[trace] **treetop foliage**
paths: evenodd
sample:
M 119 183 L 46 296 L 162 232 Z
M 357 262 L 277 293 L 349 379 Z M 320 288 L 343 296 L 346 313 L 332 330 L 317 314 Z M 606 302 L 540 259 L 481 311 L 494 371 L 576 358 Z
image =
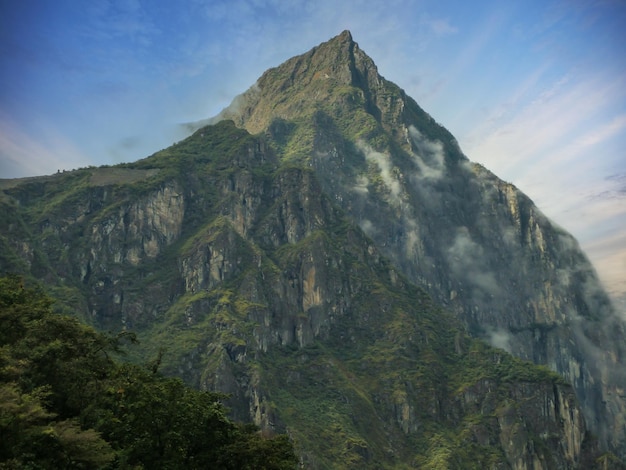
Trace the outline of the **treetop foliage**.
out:
M 254 426 L 233 423 L 228 419 L 226 410 L 221 403 L 222 395 L 188 388 L 180 379 L 166 378 L 149 368 L 117 362 L 114 358 L 128 335 L 111 336 L 100 333 L 74 319 L 52 313 L 52 300 L 39 290 L 25 287 L 19 277 L 0 277 L 0 469 L 39 469 L 62 468 L 98 469 L 148 468 L 153 469 L 199 468 L 242 469 L 294 469 L 298 461 L 287 435 L 263 438 Z

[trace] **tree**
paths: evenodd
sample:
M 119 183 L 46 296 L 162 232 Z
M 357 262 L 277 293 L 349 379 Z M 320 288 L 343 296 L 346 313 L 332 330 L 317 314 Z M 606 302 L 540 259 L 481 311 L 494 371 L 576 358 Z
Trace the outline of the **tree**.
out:
M 112 359 L 112 353 L 118 351 L 123 336 L 104 335 L 74 319 L 53 313 L 51 300 L 40 290 L 26 288 L 18 277 L 0 278 L 0 468 L 107 468 L 196 469 L 204 468 L 280 470 L 296 468 L 297 460 L 288 437 L 263 438 L 253 427 L 231 423 L 221 402 L 223 395 L 192 389 L 176 378 L 167 378 L 138 365 L 120 364 Z

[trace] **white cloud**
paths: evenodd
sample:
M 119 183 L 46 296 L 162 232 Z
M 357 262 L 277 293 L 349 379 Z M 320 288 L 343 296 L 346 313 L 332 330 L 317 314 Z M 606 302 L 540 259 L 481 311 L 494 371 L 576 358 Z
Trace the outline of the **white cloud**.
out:
M 622 231 L 618 231 L 603 237 L 599 237 L 583 244 L 583 247 L 593 261 L 598 271 L 600 279 L 610 294 L 616 298 L 626 293 L 626 233 Z
M 425 138 L 414 126 L 410 125 L 408 131 L 412 141 L 417 151 L 412 153 L 413 159 L 419 170 L 418 177 L 429 179 L 438 179 L 442 177 L 446 171 L 445 162 L 445 157 L 443 144 L 439 141 L 432 141 Z
M 620 182 L 607 179 L 607 175 L 626 165 L 622 147 L 616 143 L 626 133 L 626 115 L 622 113 L 607 113 L 614 102 L 624 99 L 624 78 L 611 78 L 599 73 L 590 76 L 563 77 L 533 96 L 524 91 L 527 97 L 518 104 L 529 103 L 524 106 L 514 106 L 499 114 L 494 113 L 491 121 L 478 126 L 466 136 L 459 138 L 469 158 L 483 164 L 500 177 L 513 183 L 530 196 L 545 214 L 574 235 L 595 265 L 604 283 L 613 293 L 626 292 L 626 270 L 619 266 L 621 252 L 616 244 L 611 244 L 615 259 L 601 254 L 599 247 L 609 240 L 622 240 L 626 233 L 626 210 L 622 193 L 615 185 Z M 513 92 L 511 102 L 515 102 L 517 95 Z
M 127 1 L 95 2 L 84 10 L 88 15 L 84 24 L 78 25 L 83 36 L 87 38 L 95 38 L 101 40 L 109 40 L 122 37 L 129 39 L 136 45 L 146 47 L 152 45 L 155 36 L 161 32 L 152 19 L 148 11 L 144 9 L 138 0 L 125 0 Z
M 466 227 L 461 227 L 458 230 L 453 243 L 448 249 L 447 255 L 449 264 L 456 274 L 460 276 L 468 283 L 478 288 L 474 293 L 476 295 L 499 295 L 501 291 L 500 287 L 494 275 L 485 263 L 483 249 L 480 245 L 473 241 Z
M 474 33 L 465 37 L 467 39 L 459 44 L 463 48 L 457 53 L 438 64 L 440 68 L 436 72 L 438 77 L 436 86 L 434 86 L 428 94 L 429 101 L 434 102 L 438 98 L 447 101 L 451 97 L 448 93 L 449 85 L 454 82 L 460 77 L 465 77 L 474 64 L 479 63 L 484 52 L 494 41 L 500 29 L 505 25 L 508 18 L 512 13 L 505 8 L 499 8 L 492 11 L 484 19 L 479 27 L 475 28 Z
M 33 137 L 25 133 L 21 130 L 5 116 L 0 116 L 0 177 L 7 178 L 51 174 L 61 170 L 69 170 L 92 165 L 93 161 L 84 155 L 64 137 L 50 130 L 45 132 L 41 135 Z
M 511 339 L 511 335 L 506 330 L 499 328 L 489 328 L 486 333 L 486 339 L 492 346 L 497 348 L 502 349 L 508 352 L 512 352 L 510 343 Z
M 478 160 L 505 178 L 519 181 L 521 176 L 536 180 L 538 167 L 545 172 L 559 168 L 590 150 L 586 147 L 600 144 L 616 135 L 626 127 L 626 120 L 622 114 L 607 121 L 598 115 L 599 110 L 607 107 L 619 95 L 623 95 L 624 80 L 606 80 L 600 76 L 575 81 L 561 79 L 540 93 L 525 106 L 503 119 L 494 121 L 489 129 L 477 129 L 481 136 L 470 131 L 468 140 L 470 144 L 464 147 L 470 157 Z M 594 164 L 593 160 L 585 159 L 587 164 Z
M 397 204 L 400 202 L 400 195 L 402 190 L 400 182 L 394 173 L 394 167 L 391 161 L 390 156 L 376 151 L 367 144 L 363 142 L 358 142 L 357 144 L 358 148 L 362 151 L 367 161 L 373 163 L 379 168 L 381 177 L 385 186 L 389 191 L 390 203 Z
M 362 229 L 365 234 L 371 237 L 374 237 L 378 232 L 378 231 L 374 224 L 368 219 L 362 219 L 359 223 L 360 228 Z
M 626 129 L 626 114 L 622 114 L 617 116 L 609 122 L 603 123 L 597 128 L 591 130 L 576 141 L 576 144 L 584 146 L 591 146 L 599 144 L 611 138 L 620 133 L 623 133 Z
M 363 175 L 358 177 L 357 178 L 356 183 L 352 189 L 356 192 L 362 196 L 368 195 L 369 191 L 368 187 L 370 183 L 368 178 L 366 178 L 368 177 Z
M 437 36 L 440 37 L 458 33 L 458 28 L 451 25 L 449 19 L 433 19 L 427 16 L 423 21 L 426 26 Z

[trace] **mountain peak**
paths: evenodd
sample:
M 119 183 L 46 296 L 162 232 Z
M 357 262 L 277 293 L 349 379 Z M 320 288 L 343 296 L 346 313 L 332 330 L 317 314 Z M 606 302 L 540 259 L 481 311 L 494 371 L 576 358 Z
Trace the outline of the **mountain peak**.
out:
M 252 420 L 268 433 L 289 429 L 307 468 L 357 468 L 462 466 L 509 468 L 539 462 L 557 468 L 587 468 L 585 452 L 595 453 L 595 439 L 586 433 L 585 418 L 602 446 L 626 454 L 623 359 L 626 355 L 626 333 L 589 263 L 572 237 L 551 223 L 523 193 L 465 158 L 453 137 L 398 87 L 380 76 L 375 65 L 346 32 L 268 71 L 217 118 L 231 121 L 212 126 L 139 162 L 18 184 L 0 191 L 0 268 L 39 278 L 66 298 L 65 305 L 108 330 L 141 329 L 147 358 L 164 342 L 172 346 L 163 368 L 202 388 L 230 394 L 234 417 Z M 550 366 L 573 384 L 573 390 L 557 376 L 507 356 L 504 351 Z M 498 351 L 466 336 L 466 331 L 489 341 Z M 585 414 L 575 401 L 575 389 Z
M 265 72 L 259 81 L 259 85 L 264 84 L 269 81 L 280 81 L 281 85 L 298 86 L 306 86 L 319 81 L 326 81 L 331 84 L 339 82 L 345 85 L 353 85 L 356 77 L 360 72 L 355 69 L 372 69 L 377 75 L 375 63 L 359 47 L 348 30 L 344 30 L 343 32 L 327 41 L 322 43 L 303 54 L 293 57 L 282 64 Z
M 331 40 L 331 41 L 335 41 L 352 43 L 354 42 L 350 31 L 348 30 L 343 30 L 339 35 L 332 39 Z
M 390 84 L 380 77 L 376 66 L 372 59 L 364 53 L 353 39 L 349 30 L 345 30 L 338 35 L 301 55 L 293 57 L 277 67 L 268 69 L 250 89 L 235 99 L 232 104 L 209 122 L 210 124 L 223 119 L 230 119 L 253 134 L 263 132 L 275 118 L 289 119 L 309 113 L 323 105 L 346 100 L 340 94 L 359 94 L 360 98 L 352 97 L 368 106 L 372 97 L 381 86 Z
M 379 75 L 372 59 L 365 54 L 354 40 L 349 30 L 345 30 L 341 33 L 300 56 L 296 56 L 279 67 L 294 65 L 298 66 L 303 61 L 309 62 L 312 67 L 307 67 L 306 71 L 315 73 L 324 72 L 323 78 L 338 81 L 346 85 L 359 85 L 359 75 L 368 74 Z M 314 78 L 320 78 L 319 74 Z
M 344 30 L 340 34 L 300 55 L 293 57 L 276 67 L 268 69 L 250 89 L 235 98 L 231 104 L 216 116 L 189 126 L 190 131 L 223 120 L 231 120 L 239 127 L 245 129 L 252 134 L 271 132 L 272 124 L 278 122 L 296 122 L 309 121 L 311 128 L 308 134 L 315 135 L 316 119 L 323 115 L 339 117 L 347 137 L 374 141 L 386 131 L 395 140 L 395 144 L 410 151 L 415 145 L 409 137 L 411 127 L 428 130 L 421 138 L 442 143 L 447 149 L 445 158 L 456 161 L 466 159 L 452 135 L 444 128 L 436 123 L 422 108 L 399 87 L 381 76 L 373 60 L 361 49 L 349 30 Z M 297 153 L 306 159 L 313 151 L 308 138 L 309 152 L 297 146 Z M 390 142 L 384 137 L 385 145 L 380 139 L 373 145 L 379 150 Z
M 351 33 L 349 30 L 345 30 L 338 35 L 325 42 L 320 44 L 317 49 L 326 46 L 334 47 L 336 51 L 341 53 L 337 55 L 336 59 L 340 60 L 348 58 L 343 53 L 348 53 L 348 55 L 352 55 L 355 49 L 358 50 L 358 44 L 355 42 Z

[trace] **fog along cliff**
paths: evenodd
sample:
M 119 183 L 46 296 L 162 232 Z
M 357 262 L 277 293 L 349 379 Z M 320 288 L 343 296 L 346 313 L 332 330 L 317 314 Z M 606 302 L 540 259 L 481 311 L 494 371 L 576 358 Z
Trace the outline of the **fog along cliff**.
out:
M 266 432 L 289 432 L 306 468 L 483 468 L 506 469 L 601 468 L 614 461 L 601 450 L 606 445 L 619 452 L 623 429 L 622 377 L 614 372 L 624 355 L 621 324 L 609 329 L 612 312 L 590 266 L 572 238 L 549 223 L 523 194 L 465 158 L 453 139 L 398 88 L 381 77 L 347 32 L 267 73 L 219 117 L 187 139 L 144 160 L 111 168 L 92 168 L 47 177 L 0 181 L 0 271 L 20 272 L 43 282 L 59 300 L 57 309 L 72 312 L 103 329 L 139 331 L 141 360 L 153 360 L 163 350 L 162 369 L 196 386 L 229 393 L 233 417 L 256 422 Z M 514 358 L 504 350 L 559 371 L 567 380 L 548 370 Z M 475 337 L 490 339 L 495 349 Z
M 284 147 L 291 158 L 306 160 L 318 175 L 324 189 L 409 279 L 421 286 L 455 314 L 472 333 L 522 358 L 551 367 L 574 385 L 589 424 L 604 444 L 626 455 L 625 431 L 626 403 L 626 337 L 622 320 L 617 316 L 592 267 L 573 237 L 547 219 L 528 197 L 481 166 L 467 160 L 454 138 L 398 87 L 381 77 L 371 59 L 353 41 L 348 31 L 334 39 L 267 72 L 216 119 L 230 119 L 253 133 L 266 133 L 274 142 Z

